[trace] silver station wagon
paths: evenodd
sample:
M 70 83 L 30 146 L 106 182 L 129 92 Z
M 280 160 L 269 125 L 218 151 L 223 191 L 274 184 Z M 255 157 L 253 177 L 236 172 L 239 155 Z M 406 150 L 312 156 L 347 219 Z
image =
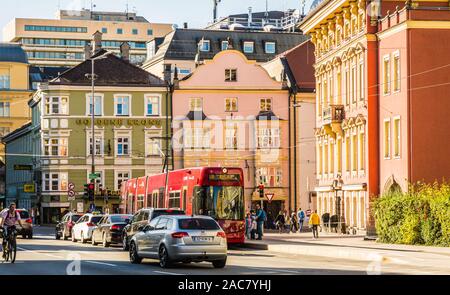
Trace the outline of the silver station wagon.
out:
M 175 262 L 181 262 L 185 263 L 206 261 L 211 262 L 215 268 L 222 268 L 226 265 L 227 255 L 227 242 L 225 233 L 216 221 L 210 217 L 204 216 L 196 216 L 178 215 L 166 216 L 168 215 L 155 218 L 148 224 L 141 228 L 139 232 L 135 234 L 131 240 L 129 250 L 131 263 L 141 263 L 143 258 L 159 259 L 160 266 L 164 268 L 169 267 Z

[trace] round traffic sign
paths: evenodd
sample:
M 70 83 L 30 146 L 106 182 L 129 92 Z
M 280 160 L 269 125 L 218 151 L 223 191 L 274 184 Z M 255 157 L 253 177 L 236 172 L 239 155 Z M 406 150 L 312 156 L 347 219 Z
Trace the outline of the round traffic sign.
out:
M 68 189 L 70 190 L 74 190 L 75 186 L 74 183 L 70 182 L 69 184 L 68 182 Z

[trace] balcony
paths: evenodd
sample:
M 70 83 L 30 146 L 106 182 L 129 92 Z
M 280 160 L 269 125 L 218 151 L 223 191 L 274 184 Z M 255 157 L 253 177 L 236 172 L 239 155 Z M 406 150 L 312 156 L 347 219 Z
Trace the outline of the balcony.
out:
M 324 109 L 323 112 L 323 118 L 324 124 L 335 123 L 342 123 L 342 122 L 345 118 L 345 112 L 344 105 L 330 105 L 329 107 Z

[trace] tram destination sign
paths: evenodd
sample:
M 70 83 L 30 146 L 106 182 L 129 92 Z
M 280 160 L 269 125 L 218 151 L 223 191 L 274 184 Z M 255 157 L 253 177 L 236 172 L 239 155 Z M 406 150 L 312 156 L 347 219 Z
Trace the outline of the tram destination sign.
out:
M 212 181 L 236 181 L 236 182 L 240 181 L 240 175 L 238 174 L 210 174 L 209 176 L 209 180 Z

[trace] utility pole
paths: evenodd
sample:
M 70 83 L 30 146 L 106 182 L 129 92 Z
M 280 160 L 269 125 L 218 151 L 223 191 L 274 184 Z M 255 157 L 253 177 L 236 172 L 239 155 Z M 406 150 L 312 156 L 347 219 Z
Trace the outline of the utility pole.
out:
M 214 24 L 217 20 L 217 10 L 218 4 L 222 1 L 220 0 L 213 0 L 214 7 L 213 10 L 213 22 Z

